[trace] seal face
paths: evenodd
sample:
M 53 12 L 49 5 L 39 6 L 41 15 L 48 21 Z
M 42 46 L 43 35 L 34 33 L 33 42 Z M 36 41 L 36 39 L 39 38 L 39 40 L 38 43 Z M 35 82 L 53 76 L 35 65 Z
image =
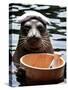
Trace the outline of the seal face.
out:
M 30 15 L 30 18 L 26 17 L 26 20 L 22 21 L 21 22 L 21 27 L 20 32 L 19 39 L 18 43 L 17 48 L 13 57 L 14 63 L 15 61 L 16 66 L 19 65 L 20 61 L 19 61 L 21 57 L 22 56 L 26 54 L 33 53 L 53 53 L 53 50 L 49 37 L 46 26 L 47 26 L 46 20 L 45 23 L 42 19 L 42 16 L 41 19 L 36 16 L 32 16 L 32 18 Z
M 29 50 L 33 49 L 36 50 L 42 48 L 43 48 L 44 38 L 45 38 L 46 26 L 44 28 L 44 25 L 39 21 L 35 19 L 32 19 L 28 21 L 23 24 L 21 24 L 21 32 L 19 42 L 20 42 L 19 46 L 20 45 L 26 49 Z M 23 40 L 23 44 L 22 42 Z M 46 45 L 48 45 L 47 43 Z

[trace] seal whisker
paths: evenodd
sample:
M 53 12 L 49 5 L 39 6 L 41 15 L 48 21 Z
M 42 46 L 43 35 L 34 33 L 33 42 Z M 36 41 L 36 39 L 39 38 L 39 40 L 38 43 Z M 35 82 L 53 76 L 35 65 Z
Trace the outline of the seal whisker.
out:
M 20 37 L 20 41 L 22 39 L 26 39 L 26 37 Z
M 47 41 L 43 41 L 43 43 L 42 43 L 44 47 L 48 47 L 49 46 L 49 42 Z
M 49 37 L 48 36 L 47 34 L 47 36 L 43 36 L 44 39 Z
M 18 47 L 19 47 L 24 45 L 24 42 L 19 42 Z
M 22 42 L 21 43 L 20 42 L 18 46 L 25 44 Z
M 45 45 L 50 43 L 46 40 L 42 40 L 43 43 L 45 43 Z

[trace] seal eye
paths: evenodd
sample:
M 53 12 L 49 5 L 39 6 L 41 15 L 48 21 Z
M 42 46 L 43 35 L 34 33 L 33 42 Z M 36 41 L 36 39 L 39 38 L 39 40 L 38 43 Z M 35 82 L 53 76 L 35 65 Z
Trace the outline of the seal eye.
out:
M 38 27 L 37 25 L 37 29 L 41 32 L 39 33 L 44 33 L 45 31 L 45 27 L 40 25 Z
M 24 25 L 23 28 L 23 32 L 21 33 L 25 33 L 23 34 L 27 35 L 31 27 L 31 26 Z
M 24 26 L 24 30 L 29 31 L 31 27 L 32 26 Z

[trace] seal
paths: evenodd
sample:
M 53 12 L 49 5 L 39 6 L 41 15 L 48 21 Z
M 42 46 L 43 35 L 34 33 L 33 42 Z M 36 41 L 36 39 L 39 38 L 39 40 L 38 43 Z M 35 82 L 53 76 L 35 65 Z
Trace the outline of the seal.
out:
M 49 38 L 49 35 L 47 29 L 47 24 L 51 24 L 50 23 L 47 17 L 46 17 L 40 13 L 35 11 L 27 11 L 27 12 L 18 18 L 17 17 L 17 21 L 21 23 L 21 26 L 20 31 L 18 44 L 15 52 L 13 56 L 14 65 L 15 63 L 16 67 L 20 68 L 18 67 L 20 67 L 20 58 L 24 55 L 31 53 L 53 53 L 53 48 Z

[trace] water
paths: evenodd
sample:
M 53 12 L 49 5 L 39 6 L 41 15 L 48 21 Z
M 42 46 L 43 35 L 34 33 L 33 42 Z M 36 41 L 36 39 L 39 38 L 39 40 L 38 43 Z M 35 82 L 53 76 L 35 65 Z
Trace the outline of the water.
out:
M 48 25 L 47 28 L 50 35 L 51 42 L 55 51 L 59 52 L 64 55 L 62 55 L 62 56 L 66 62 L 66 7 L 55 6 L 43 5 L 34 4 L 36 5 L 30 5 L 14 4 L 10 4 L 9 7 L 9 28 L 10 26 L 9 31 L 9 36 L 10 34 L 9 41 L 9 48 L 12 55 L 14 54 L 18 41 L 19 35 L 20 25 L 19 23 L 15 23 L 14 20 L 16 18 L 22 15 L 25 11 L 30 10 L 35 10 L 39 12 L 48 17 L 51 23 L 51 25 Z M 20 84 L 16 79 L 15 73 L 13 73 L 12 76 L 12 80 L 11 79 L 11 73 L 10 76 L 10 81 L 12 81 L 12 85 L 13 86 L 19 86 Z M 15 70 L 15 67 L 13 62 L 12 65 L 12 70 Z

